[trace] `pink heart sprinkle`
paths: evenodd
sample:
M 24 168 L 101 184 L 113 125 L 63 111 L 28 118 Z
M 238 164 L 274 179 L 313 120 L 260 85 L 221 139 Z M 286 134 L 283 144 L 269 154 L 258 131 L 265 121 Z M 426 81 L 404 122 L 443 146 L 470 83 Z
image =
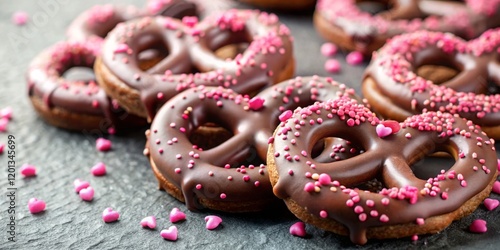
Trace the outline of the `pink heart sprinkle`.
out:
M 495 199 L 487 198 L 483 201 L 484 205 L 489 211 L 491 211 L 498 207 L 500 203 L 500 201 Z
M 25 177 L 31 177 L 36 176 L 36 172 L 37 170 L 35 166 L 33 165 L 27 164 L 23 164 L 20 168 L 20 173 Z
M 77 179 L 73 182 L 74 186 L 75 192 L 79 193 L 81 190 L 90 186 L 89 182 L 80 180 L 81 179 Z
M 170 221 L 173 223 L 175 223 L 186 219 L 186 214 L 178 209 L 180 208 L 173 208 L 170 213 Z
M 279 117 L 279 120 L 282 122 L 284 122 L 290 118 L 293 114 L 294 113 L 290 110 L 288 110 L 284 111 Z
M 149 216 L 144 218 L 140 221 L 141 226 L 145 228 L 155 229 L 156 227 L 156 218 L 153 216 Z
M 222 223 L 222 219 L 220 217 L 213 215 L 209 215 L 211 216 L 206 216 L 205 219 L 206 225 L 206 229 L 211 230 L 215 229 Z
M 45 210 L 46 206 L 46 204 L 43 200 L 39 200 L 36 198 L 31 198 L 28 202 L 28 208 L 30 212 L 30 213 L 34 214 L 39 213 Z
M 28 14 L 26 12 L 22 11 L 16 11 L 12 16 L 12 22 L 15 24 L 20 26 L 26 24 L 28 20 Z
M 351 65 L 358 65 L 362 63 L 364 59 L 362 53 L 358 51 L 351 51 L 346 57 L 346 62 Z
M 296 222 L 290 227 L 289 231 L 291 235 L 301 237 L 305 237 L 306 235 L 305 227 L 305 223 L 301 222 Z
M 500 181 L 496 181 L 493 186 L 492 191 L 495 193 L 500 194 Z
M 108 151 L 110 150 L 112 145 L 110 140 L 109 140 L 102 138 L 98 138 L 96 141 L 96 146 L 97 150 L 101 151 L 102 152 Z
M 102 218 L 104 222 L 108 223 L 117 221 L 119 219 L 120 215 L 117 211 L 115 211 L 111 208 L 107 208 L 103 211 L 102 216 Z
M 265 100 L 259 97 L 255 97 L 251 99 L 250 99 L 248 103 L 250 109 L 256 111 L 262 108 Z
M 0 132 L 5 132 L 7 131 L 7 127 L 9 122 L 9 119 L 5 118 L 0 118 Z
M 80 198 L 85 201 L 92 201 L 94 196 L 94 190 L 93 188 L 89 186 L 89 187 L 81 189 L 79 193 Z
M 380 122 L 386 127 L 390 127 L 392 129 L 392 133 L 394 134 L 398 132 L 400 129 L 401 128 L 399 122 L 398 122 L 394 120 L 387 120 Z
M 97 176 L 102 176 L 106 174 L 107 173 L 106 169 L 106 165 L 104 163 L 100 162 L 99 162 L 91 168 L 91 171 L 92 175 Z
M 479 219 L 477 219 L 473 221 L 469 227 L 469 231 L 473 232 L 474 233 L 483 233 L 487 232 L 487 228 L 486 224 L 487 224 L 485 220 Z
M 12 117 L 13 111 L 11 107 L 6 107 L 0 110 L 0 117 L 3 118 L 10 119 L 8 120 L 12 119 Z
M 171 226 L 167 229 L 165 229 L 160 232 L 160 235 L 165 239 L 171 241 L 176 241 L 178 237 L 178 230 L 176 226 Z
M 392 134 L 392 129 L 389 127 L 387 127 L 382 124 L 378 124 L 376 127 L 376 131 L 377 135 L 381 138 L 385 137 L 391 134 Z

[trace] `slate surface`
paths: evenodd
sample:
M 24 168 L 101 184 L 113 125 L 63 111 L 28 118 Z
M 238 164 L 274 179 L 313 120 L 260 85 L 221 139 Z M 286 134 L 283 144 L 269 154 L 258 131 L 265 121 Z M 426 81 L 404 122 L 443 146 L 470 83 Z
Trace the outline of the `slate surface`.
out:
M 10 106 L 14 108 L 14 120 L 9 124 L 8 133 L 0 133 L 0 142 L 6 143 L 8 134 L 15 136 L 17 169 L 25 162 L 38 166 L 38 177 L 26 179 L 16 176 L 15 185 L 17 189 L 15 203 L 16 243 L 9 242 L 7 210 L 9 206 L 7 194 L 7 154 L 0 155 L 0 165 L 3 169 L 0 179 L 2 194 L 0 201 L 2 231 L 0 243 L 0 249 L 140 249 L 144 248 L 185 249 L 324 249 L 328 248 L 367 249 L 393 248 L 403 249 L 424 248 L 435 249 L 442 248 L 497 249 L 500 241 L 500 208 L 490 213 L 482 206 L 470 216 L 452 224 L 449 228 L 434 236 L 423 236 L 414 244 L 408 239 L 373 241 L 362 247 L 354 246 L 347 238 L 328 233 L 308 225 L 309 238 L 304 239 L 291 236 L 288 232 L 289 226 L 298 220 L 282 207 L 260 214 L 227 214 L 208 211 L 196 213 L 187 211 L 183 205 L 162 191 L 157 190 L 157 183 L 142 152 L 145 141 L 144 130 L 120 136 L 111 136 L 113 150 L 108 153 L 97 152 L 94 148 L 96 133 L 71 133 L 48 125 L 39 118 L 28 101 L 24 74 L 29 61 L 41 50 L 64 38 L 65 27 L 82 11 L 102 1 L 92 0 L 80 1 L 58 0 L 16 0 L 18 1 L 0 1 L 0 108 Z M 310 12 L 303 14 L 279 14 L 282 21 L 290 27 L 295 38 L 295 54 L 297 58 L 297 75 L 327 75 L 323 69 L 324 58 L 319 51 L 322 41 L 313 29 Z M 179 238 L 177 242 L 167 242 L 160 237 L 159 231 L 171 225 L 168 219 L 168 212 L 175 206 L 187 213 L 187 221 L 178 224 Z M 345 53 L 340 53 L 335 57 L 342 62 L 342 74 L 334 75 L 335 79 L 359 90 L 359 82 L 364 68 L 345 65 Z M 73 191 L 72 181 L 77 178 L 88 180 L 96 191 L 95 200 L 89 203 L 82 201 Z M 32 196 L 47 201 L 47 209 L 43 214 L 32 215 L 28 212 L 27 203 Z M 105 225 L 101 220 L 101 212 L 107 207 L 112 207 L 121 213 L 120 222 Z M 204 228 L 204 216 L 215 213 L 223 218 L 223 226 L 215 231 L 209 231 Z M 467 226 L 476 218 L 486 219 L 489 230 L 486 234 L 472 234 L 467 231 Z M 10 20 L 13 11 L 23 10 L 29 13 L 31 19 L 25 27 L 14 26 Z M 139 221 L 147 215 L 157 215 L 159 227 L 155 230 L 140 229 Z M 108 165 L 108 174 L 104 177 L 92 177 L 89 172 L 90 167 L 101 160 Z M 132 1 L 122 1 L 142 6 L 144 1 Z M 425 164 L 436 165 L 436 161 L 430 160 Z M 499 200 L 499 195 L 491 195 Z

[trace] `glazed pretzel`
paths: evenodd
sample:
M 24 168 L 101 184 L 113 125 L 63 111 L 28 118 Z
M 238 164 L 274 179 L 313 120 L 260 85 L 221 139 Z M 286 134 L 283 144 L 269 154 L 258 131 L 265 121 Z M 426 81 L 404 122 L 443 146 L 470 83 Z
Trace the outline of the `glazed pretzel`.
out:
M 314 17 L 315 24 L 320 34 L 326 39 L 334 42 L 347 49 L 360 51 L 368 55 L 379 48 L 390 38 L 396 35 L 421 30 L 428 30 L 453 33 L 466 38 L 472 38 L 476 37 L 489 28 L 497 27 L 500 23 L 500 16 L 497 14 L 500 8 L 500 0 L 468 0 L 463 3 L 452 1 L 411 0 L 407 1 L 399 0 L 366 1 L 348 0 L 319 0 Z M 376 3 L 382 7 L 377 15 L 361 9 L 362 4 L 372 4 L 372 9 Z
M 258 91 L 272 84 L 289 78 L 293 75 L 294 63 L 292 52 L 292 44 L 289 29 L 278 21 L 276 15 L 250 10 L 232 10 L 212 16 L 198 23 L 196 19 L 187 18 L 182 21 L 165 17 L 148 17 L 122 24 L 110 33 L 104 44 L 103 52 L 98 60 L 95 68 L 99 82 L 109 95 L 117 99 L 129 112 L 152 119 L 158 108 L 166 101 L 179 92 L 196 85 L 221 86 L 230 88 L 241 93 L 249 93 Z M 157 64 L 146 70 L 137 59 L 143 49 L 160 44 L 168 48 L 169 54 Z M 233 59 L 224 60 L 216 56 L 213 51 L 226 45 L 249 42 L 248 48 Z M 193 68 L 202 73 L 192 73 Z
M 179 94 L 166 103 L 159 111 L 147 133 L 148 139 L 145 152 L 149 157 L 152 167 L 162 189 L 164 189 L 174 197 L 186 203 L 188 209 L 193 210 L 204 207 L 217 210 L 236 212 L 244 212 L 262 210 L 276 199 L 272 193 L 265 163 L 268 141 L 280 119 L 285 119 L 297 106 L 308 105 L 320 100 L 335 99 L 345 95 L 353 98 L 354 91 L 328 78 L 306 77 L 292 79 L 270 87 L 250 99 L 231 90 L 220 87 L 196 87 Z M 234 135 L 212 148 L 202 150 L 200 145 L 193 145 L 189 138 L 201 127 L 208 123 L 218 124 L 230 131 Z
M 376 54 L 366 72 L 362 87 L 364 95 L 377 112 L 390 119 L 402 120 L 411 115 L 427 111 L 444 111 L 456 114 L 468 119 L 481 126 L 484 131 L 491 137 L 500 139 L 500 95 L 489 91 L 489 80 L 498 86 L 500 82 L 500 63 L 499 59 L 500 35 L 500 29 L 487 31 L 477 39 L 467 42 L 453 35 L 434 32 L 418 32 L 399 36 L 394 38 Z M 448 66 L 456 69 L 460 72 L 452 78 L 438 85 L 416 74 L 418 67 L 428 64 Z M 384 103 L 383 107 L 376 104 Z
M 435 233 L 445 228 L 453 221 L 469 214 L 490 194 L 491 187 L 497 176 L 497 162 L 494 140 L 487 137 L 478 126 L 456 115 L 431 112 L 411 117 L 399 124 L 380 120 L 366 107 L 348 98 L 342 98 L 295 110 L 294 115 L 279 125 L 274 134 L 274 141 L 269 145 L 268 158 L 268 168 L 275 195 L 284 200 L 291 211 L 300 219 L 326 230 L 350 236 L 351 241 L 357 244 L 365 244 L 368 238 L 398 238 L 418 234 Z M 321 163 L 311 157 L 311 150 L 317 141 L 327 137 L 338 137 L 346 139 L 367 150 L 362 154 L 337 162 Z M 421 179 L 416 177 L 410 166 L 434 152 L 448 152 L 456 161 L 450 169 L 444 169 L 433 178 Z M 376 178 L 381 181 L 385 188 L 375 191 L 362 189 L 359 185 Z M 323 121 L 310 125 L 307 121 Z

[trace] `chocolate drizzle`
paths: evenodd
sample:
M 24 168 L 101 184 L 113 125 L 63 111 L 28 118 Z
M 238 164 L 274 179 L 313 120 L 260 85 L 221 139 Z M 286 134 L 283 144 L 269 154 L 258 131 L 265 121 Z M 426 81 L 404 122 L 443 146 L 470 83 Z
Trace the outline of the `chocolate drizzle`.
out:
M 282 112 L 319 101 L 338 98 L 344 95 L 354 99 L 352 90 L 327 78 L 307 77 L 293 79 L 268 88 L 251 99 L 224 88 L 199 86 L 185 91 L 174 97 L 161 108 L 152 123 L 146 148 L 156 174 L 159 175 L 160 185 L 166 188 L 167 181 L 182 191 L 183 199 L 190 210 L 198 209 L 197 200 L 212 200 L 229 203 L 255 203 L 260 205 L 253 210 L 262 210 L 269 202 L 274 200 L 265 165 L 249 166 L 240 165 L 249 157 L 248 153 L 255 149 L 260 162 L 265 162 L 269 138 L 279 122 L 278 118 Z M 190 142 L 189 137 L 195 130 L 207 122 L 211 122 L 221 125 L 232 132 L 235 135 L 213 149 L 201 150 Z
M 382 138 L 376 132 L 376 127 L 382 123 L 371 111 L 355 101 L 346 97 L 295 110 L 294 115 L 279 125 L 275 132 L 268 159 L 270 172 L 277 174 L 270 179 L 278 179 L 273 185 L 275 194 L 292 206 L 298 206 L 313 217 L 296 214 L 300 219 L 316 221 L 323 228 L 329 230 L 329 223 L 335 221 L 345 226 L 352 242 L 359 244 L 365 244 L 372 228 L 394 225 L 407 224 L 413 230 L 402 230 L 397 234 L 402 237 L 416 232 L 423 233 L 435 232 L 436 228 L 426 231 L 420 230 L 416 222 L 420 218 L 423 222 L 431 217 L 454 212 L 470 199 L 487 188 L 497 175 L 497 163 L 494 140 L 490 139 L 476 126 L 471 122 L 452 114 L 430 112 L 409 118 L 400 124 L 400 130 Z M 318 162 L 310 156 L 311 150 L 317 141 L 331 136 L 344 138 L 366 149 L 366 152 L 342 161 L 327 163 Z M 422 180 L 415 177 L 409 166 L 426 156 L 441 150 L 446 151 L 455 158 L 456 162 L 449 170 L 443 170 L 434 178 Z M 377 177 L 386 185 L 379 193 L 359 189 L 354 186 Z M 323 121 L 310 125 L 309 121 Z M 304 120 L 307 125 L 297 126 Z

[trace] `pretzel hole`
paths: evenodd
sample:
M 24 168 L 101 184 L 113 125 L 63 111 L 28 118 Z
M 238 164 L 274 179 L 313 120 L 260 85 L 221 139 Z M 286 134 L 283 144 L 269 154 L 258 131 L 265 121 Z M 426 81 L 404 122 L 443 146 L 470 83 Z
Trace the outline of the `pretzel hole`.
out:
M 141 70 L 146 71 L 151 68 L 157 64 L 169 55 L 169 49 L 162 39 L 156 35 L 151 34 L 149 35 L 145 35 L 138 41 L 139 45 L 139 50 L 137 54 L 137 59 L 138 65 Z
M 83 66 L 74 66 L 65 70 L 62 74 L 62 76 L 65 80 L 77 82 L 81 82 L 85 84 L 90 83 L 88 82 L 94 81 L 95 83 L 95 75 L 93 70 L 91 67 Z
M 410 166 L 413 172 L 416 177 L 423 180 L 427 180 L 430 178 L 434 178 L 440 174 L 442 170 L 447 171 L 454 165 L 456 161 L 448 152 L 442 151 L 438 151 L 431 155 L 429 155 L 423 158 Z
M 364 149 L 348 140 L 342 138 L 336 137 L 329 137 L 318 141 L 314 146 L 311 152 L 311 155 L 314 160 L 318 162 L 325 163 L 338 161 L 345 160 L 358 155 L 364 152 Z
M 234 135 L 231 131 L 220 125 L 212 122 L 208 122 L 194 129 L 190 135 L 189 139 L 192 144 L 197 146 L 205 150 L 217 147 L 230 138 Z
M 452 79 L 461 72 L 460 71 L 460 70 L 451 66 L 447 65 L 423 65 L 419 67 L 418 66 L 416 74 L 424 78 L 433 82 L 434 84 L 439 85 Z
M 217 33 L 209 34 L 209 39 L 206 39 L 209 41 L 208 48 L 219 58 L 224 60 L 229 59 L 234 59 L 238 54 L 242 54 L 248 47 L 251 42 L 253 41 L 252 36 L 248 33 L 246 29 L 242 29 L 244 30 L 234 32 L 230 31 L 218 31 Z

